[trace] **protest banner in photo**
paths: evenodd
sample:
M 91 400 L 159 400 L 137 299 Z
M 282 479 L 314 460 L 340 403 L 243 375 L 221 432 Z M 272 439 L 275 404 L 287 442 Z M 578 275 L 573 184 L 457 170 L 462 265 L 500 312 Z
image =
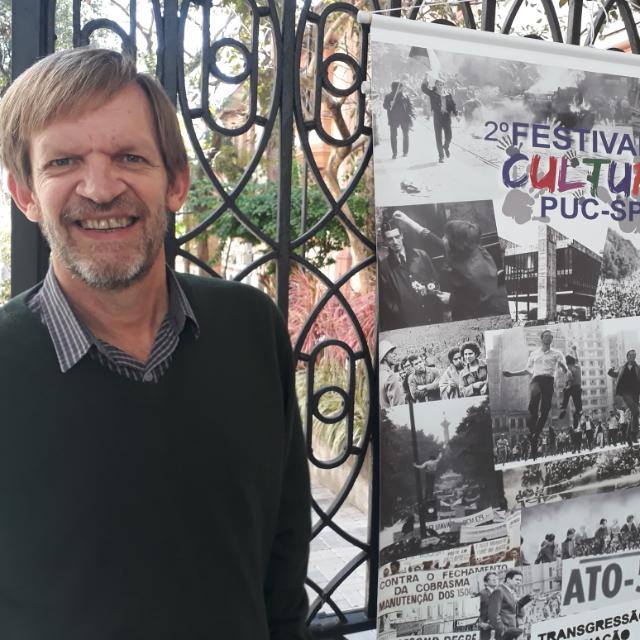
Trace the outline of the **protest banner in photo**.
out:
M 565 559 L 562 563 L 562 590 L 561 611 L 563 615 L 587 612 L 604 603 L 612 603 L 637 601 L 640 590 L 640 549 L 611 555 Z
M 450 590 L 441 609 L 422 611 L 415 574 L 403 595 L 381 581 L 378 600 L 390 606 L 379 614 L 379 638 L 417 638 L 477 634 L 477 640 L 540 636 L 537 640 L 561 640 L 562 626 L 581 613 L 597 622 L 599 608 L 630 602 L 636 587 L 639 514 L 632 508 L 640 490 L 640 366 L 635 362 L 640 336 L 640 67 L 629 56 L 373 15 L 371 21 L 372 93 L 378 282 L 381 458 L 380 559 L 384 576 L 476 568 L 486 569 L 507 561 L 510 567 L 477 590 L 431 589 L 434 598 Z M 610 640 L 597 625 L 584 627 L 579 636 Z M 638 620 L 630 617 L 612 621 L 621 634 L 633 629 Z
M 587 638 L 595 640 L 637 640 L 640 636 L 639 631 L 640 613 L 632 603 L 618 604 L 593 608 L 583 613 L 557 618 L 552 618 L 537 622 L 531 626 L 531 638 L 538 640 L 565 640 L 569 638 Z
M 378 590 L 378 619 L 379 637 L 398 638 L 407 636 L 436 635 L 475 631 L 479 629 L 480 608 L 488 578 L 499 582 L 515 564 L 511 561 L 504 561 L 492 565 L 415 571 L 384 575 L 385 566 L 381 568 Z
M 385 562 L 509 535 L 503 508 L 504 499 L 498 472 L 494 471 L 490 437 L 491 427 L 487 397 L 472 397 L 448 401 L 404 404 L 392 407 L 382 414 L 381 436 L 385 459 L 381 472 L 381 525 L 380 538 L 381 562 Z

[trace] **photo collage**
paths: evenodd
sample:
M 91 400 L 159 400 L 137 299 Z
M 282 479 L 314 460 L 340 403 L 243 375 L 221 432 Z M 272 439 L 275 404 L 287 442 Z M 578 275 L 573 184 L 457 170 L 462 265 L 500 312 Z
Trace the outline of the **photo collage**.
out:
M 628 139 L 640 145 L 640 86 L 639 79 L 431 48 L 428 37 L 412 34 L 401 43 L 390 36 L 372 40 L 373 80 L 374 164 L 378 260 L 379 384 L 381 475 L 378 638 L 443 638 L 450 633 L 468 633 L 473 640 L 529 639 L 547 622 L 594 609 L 594 600 L 574 598 L 566 567 L 590 557 L 605 572 L 611 557 L 640 548 L 640 514 L 632 510 L 640 495 L 639 397 L 640 303 L 640 224 L 614 212 L 635 210 L 630 165 L 640 154 L 630 145 L 615 147 L 603 141 Z M 595 605 L 626 604 L 625 595 L 601 596 Z M 608 492 L 606 508 L 593 509 L 601 492 Z

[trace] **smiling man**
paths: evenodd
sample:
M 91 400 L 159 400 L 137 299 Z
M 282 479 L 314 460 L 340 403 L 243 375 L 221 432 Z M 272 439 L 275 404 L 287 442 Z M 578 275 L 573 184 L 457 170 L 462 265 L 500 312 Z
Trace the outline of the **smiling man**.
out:
M 164 244 L 168 215 L 183 206 L 189 186 L 187 158 L 173 107 L 154 78 L 136 72 L 132 62 L 118 53 L 95 48 L 57 53 L 38 62 L 13 83 L 0 106 L 0 139 L 11 195 L 28 219 L 39 225 L 51 248 L 51 266 L 44 281 L 0 308 L 0 539 L 0 638 L 27 640 L 213 638 L 298 640 L 306 637 L 304 588 L 309 530 L 309 483 L 294 389 L 290 344 L 282 318 L 266 295 L 241 284 L 176 274 L 166 266 Z M 252 377 L 260 380 L 246 403 L 246 362 L 252 362 Z

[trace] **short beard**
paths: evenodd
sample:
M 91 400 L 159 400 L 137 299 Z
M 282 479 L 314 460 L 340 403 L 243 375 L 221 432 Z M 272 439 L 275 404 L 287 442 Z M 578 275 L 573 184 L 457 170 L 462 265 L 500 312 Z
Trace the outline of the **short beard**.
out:
M 149 226 L 141 239 L 137 249 L 137 259 L 129 263 L 102 264 L 99 258 L 95 259 L 81 255 L 75 247 L 70 246 L 62 231 L 46 216 L 42 217 L 40 228 L 51 249 L 52 256 L 75 277 L 90 287 L 106 291 L 125 290 L 146 275 L 154 264 L 163 244 L 168 225 L 168 219 L 164 212 L 151 213 L 147 207 L 137 199 L 122 197 L 105 205 L 88 202 L 82 207 L 68 208 L 62 211 L 59 224 L 73 224 L 75 220 L 81 219 L 83 213 L 115 209 L 119 206 L 137 216 L 140 220 L 135 224 L 141 224 L 146 221 Z

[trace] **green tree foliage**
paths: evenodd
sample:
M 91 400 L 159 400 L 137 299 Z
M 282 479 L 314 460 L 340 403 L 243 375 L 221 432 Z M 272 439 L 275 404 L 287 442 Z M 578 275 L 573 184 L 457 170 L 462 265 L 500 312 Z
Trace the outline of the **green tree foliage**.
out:
M 243 214 L 269 237 L 277 237 L 278 183 L 274 181 L 249 182 L 236 200 L 236 204 Z M 338 251 L 348 244 L 348 239 L 343 226 L 336 220 L 332 220 L 307 243 L 304 248 L 308 259 L 316 266 L 321 267 L 331 263 L 331 252 Z M 220 199 L 208 178 L 196 169 L 185 210 L 189 225 L 193 227 L 208 216 L 220 204 Z M 215 235 L 222 239 L 239 238 L 257 246 L 260 242 L 234 215 L 224 215 L 208 228 L 207 233 Z M 314 184 L 309 184 L 307 191 L 306 219 L 305 229 L 309 229 L 327 213 L 328 205 L 320 189 Z M 298 167 L 294 162 L 292 179 L 290 224 L 292 236 L 298 235 L 301 228 L 303 190 L 298 173 Z M 363 225 L 369 211 L 369 197 L 361 186 L 348 203 L 359 225 Z M 219 261 L 220 255 L 211 257 L 212 265 Z
M 475 487 L 478 495 L 476 503 L 478 511 L 490 506 L 505 507 L 501 474 L 493 469 L 493 460 L 491 422 L 488 401 L 484 401 L 481 405 L 470 407 L 451 438 L 437 469 L 438 475 L 450 470 L 462 475 L 469 487 Z M 390 526 L 407 512 L 407 508 L 414 510 L 417 501 L 411 431 L 408 426 L 395 426 L 382 411 L 380 431 L 381 449 L 384 460 L 381 470 L 381 512 L 382 526 Z M 435 459 L 443 449 L 443 444 L 417 430 L 418 458 L 420 462 Z
M 602 269 L 602 277 L 609 279 L 620 280 L 634 273 L 640 265 L 640 255 L 638 251 L 632 243 L 613 230 L 609 229 L 603 254 Z
M 479 486 L 480 492 L 479 509 L 500 505 L 504 501 L 501 473 L 493 470 L 492 427 L 488 400 L 477 406 L 469 407 L 466 415 L 457 428 L 455 434 L 450 440 L 448 450 L 442 464 L 463 475 L 466 480 Z

